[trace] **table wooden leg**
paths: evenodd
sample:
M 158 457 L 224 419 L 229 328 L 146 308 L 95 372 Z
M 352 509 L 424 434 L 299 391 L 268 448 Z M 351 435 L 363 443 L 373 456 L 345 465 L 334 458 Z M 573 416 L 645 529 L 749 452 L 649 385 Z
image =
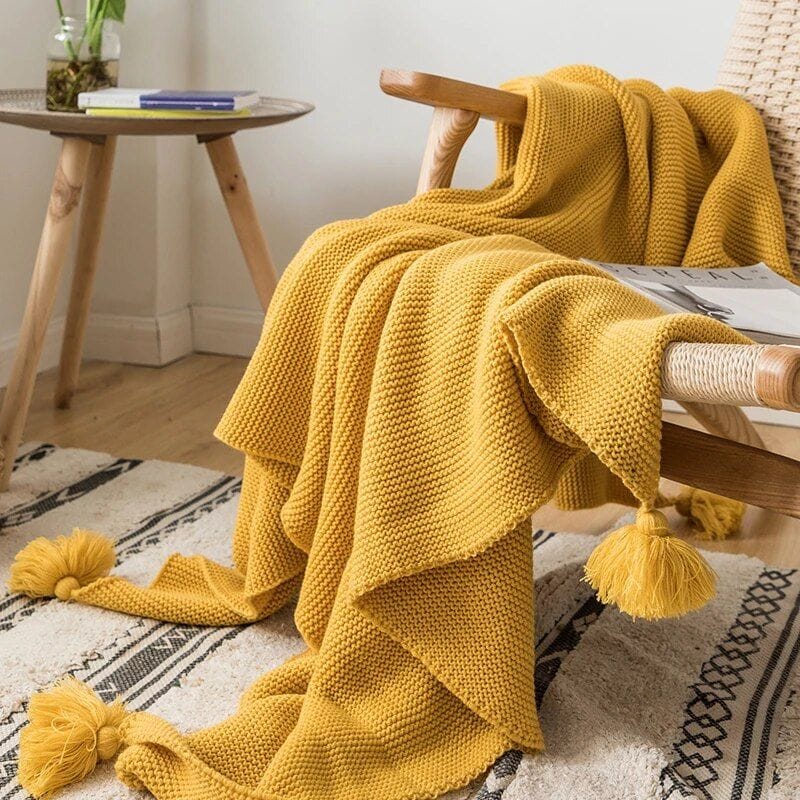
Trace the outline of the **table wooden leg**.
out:
M 86 326 L 90 309 L 92 286 L 97 267 L 100 243 L 116 148 L 116 136 L 107 136 L 105 142 L 92 143 L 82 201 L 76 254 L 60 360 L 59 374 L 55 395 L 55 405 L 59 408 L 69 408 L 77 386 Z
M 39 360 L 70 238 L 88 165 L 90 143 L 82 138 L 66 137 L 63 141 L 32 277 L 18 345 L 0 413 L 0 447 L 3 457 L 0 467 L 0 492 L 8 487 L 15 456 L 19 445 L 32 395 Z
M 264 310 L 268 307 L 277 282 L 277 274 L 269 252 L 265 237 L 260 225 L 236 149 L 231 135 L 219 138 L 205 139 L 198 137 L 199 141 L 205 145 L 236 234 L 252 277 L 255 288 Z

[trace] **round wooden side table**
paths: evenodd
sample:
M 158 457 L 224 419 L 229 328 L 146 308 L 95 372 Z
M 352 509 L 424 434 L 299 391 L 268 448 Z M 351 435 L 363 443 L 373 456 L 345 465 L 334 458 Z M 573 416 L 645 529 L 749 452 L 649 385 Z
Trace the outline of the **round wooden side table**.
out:
M 221 118 L 212 116 L 187 119 L 159 119 L 135 117 L 103 117 L 46 111 L 44 90 L 0 90 L 0 121 L 46 131 L 63 139 L 30 286 L 21 332 L 0 414 L 0 492 L 7 488 L 30 404 L 40 357 L 82 192 L 83 196 L 75 263 L 61 354 L 55 402 L 58 408 L 68 408 L 77 385 L 83 343 L 116 144 L 117 135 L 159 136 L 170 135 L 192 135 L 206 147 L 236 234 L 262 306 L 266 309 L 276 284 L 276 274 L 232 138 L 240 130 L 263 127 L 288 121 L 313 111 L 313 105 L 296 100 L 263 98 L 249 116 Z

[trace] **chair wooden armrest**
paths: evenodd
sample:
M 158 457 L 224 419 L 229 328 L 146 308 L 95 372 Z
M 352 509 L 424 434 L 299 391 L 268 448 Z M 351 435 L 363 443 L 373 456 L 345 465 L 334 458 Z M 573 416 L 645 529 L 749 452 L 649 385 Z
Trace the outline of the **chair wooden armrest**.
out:
M 764 450 L 760 435 L 738 406 L 751 405 L 800 411 L 800 348 L 782 346 L 675 343 L 667 347 L 662 364 L 662 397 L 678 401 L 715 436 L 665 422 L 662 431 L 662 476 L 800 518 L 800 462 Z M 450 186 L 456 163 L 463 145 L 481 118 L 523 127 L 528 103 L 522 95 L 425 73 L 384 68 L 380 77 L 380 87 L 388 95 L 435 107 L 417 186 L 417 193 Z
M 474 112 L 484 118 L 522 127 L 526 116 L 527 100 L 524 96 L 510 92 L 430 74 L 419 72 L 395 69 L 385 69 L 381 71 L 379 83 L 383 92 L 389 95 L 427 105 L 442 108 L 459 109 Z

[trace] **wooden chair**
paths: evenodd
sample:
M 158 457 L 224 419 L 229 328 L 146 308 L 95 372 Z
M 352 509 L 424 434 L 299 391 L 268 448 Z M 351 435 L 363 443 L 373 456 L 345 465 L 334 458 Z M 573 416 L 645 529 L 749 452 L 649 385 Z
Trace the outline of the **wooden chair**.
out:
M 680 402 L 710 433 L 697 431 L 667 422 L 663 423 L 661 472 L 664 477 L 795 517 L 800 517 L 800 462 L 765 450 L 759 435 L 739 406 L 755 406 L 800 411 L 800 348 L 775 345 L 724 345 L 677 343 L 667 347 L 662 365 L 662 397 Z M 419 72 L 385 69 L 380 76 L 380 88 L 389 95 L 431 106 L 434 110 L 416 193 L 449 186 L 463 145 L 481 118 L 522 126 L 526 115 L 526 98 L 513 93 Z

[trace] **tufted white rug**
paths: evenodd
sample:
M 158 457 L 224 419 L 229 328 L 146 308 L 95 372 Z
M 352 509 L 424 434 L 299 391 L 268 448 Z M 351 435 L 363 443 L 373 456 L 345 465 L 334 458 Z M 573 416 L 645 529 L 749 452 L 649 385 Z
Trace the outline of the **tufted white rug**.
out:
M 792 673 L 800 651 L 800 574 L 740 556 L 708 555 L 719 576 L 719 597 L 708 607 L 683 619 L 658 623 L 635 622 L 598 602 L 581 578 L 582 565 L 597 539 L 583 535 L 538 531 L 535 535 L 538 640 L 535 688 L 548 749 L 535 757 L 509 751 L 472 787 L 449 797 L 488 800 L 649 800 L 656 798 L 787 800 L 800 796 L 800 698 L 793 702 L 800 685 Z M 82 606 L 7 596 L 0 597 L 0 798 L 26 798 L 16 781 L 16 750 L 28 696 L 68 672 L 89 683 L 106 700 L 119 694 L 133 709 L 149 709 L 187 731 L 208 726 L 234 712 L 238 698 L 252 680 L 302 648 L 288 608 L 265 622 L 241 628 L 211 629 L 154 622 Z M 0 496 L 0 579 L 4 584 L 13 556 L 31 537 L 69 532 L 76 525 L 101 531 L 117 538 L 119 574 L 146 583 L 171 551 L 200 552 L 225 562 L 237 504 L 239 480 L 204 469 L 156 461 L 140 461 L 47 445 L 26 445 L 17 461 L 11 491 Z M 65 800 L 143 797 L 114 780 L 113 769 L 105 764 L 89 779 L 59 795 Z

